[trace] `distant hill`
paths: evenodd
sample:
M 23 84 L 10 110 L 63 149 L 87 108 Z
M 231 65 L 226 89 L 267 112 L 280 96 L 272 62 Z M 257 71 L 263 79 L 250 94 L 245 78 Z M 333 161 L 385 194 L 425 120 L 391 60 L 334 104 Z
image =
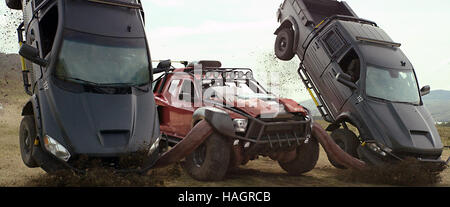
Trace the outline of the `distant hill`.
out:
M 436 91 L 432 91 L 429 95 L 423 97 L 424 102 L 426 106 L 432 115 L 436 122 L 450 122 L 450 91 L 442 90 L 434 90 Z
M 442 90 L 441 90 L 430 91 L 432 92 L 428 95 L 423 97 L 423 98 L 425 105 L 432 115 L 435 121 L 438 122 L 450 122 L 450 91 Z M 315 116 L 320 116 L 320 114 L 315 105 L 313 101 L 314 100 L 308 100 L 299 103 L 312 111 L 314 117 Z

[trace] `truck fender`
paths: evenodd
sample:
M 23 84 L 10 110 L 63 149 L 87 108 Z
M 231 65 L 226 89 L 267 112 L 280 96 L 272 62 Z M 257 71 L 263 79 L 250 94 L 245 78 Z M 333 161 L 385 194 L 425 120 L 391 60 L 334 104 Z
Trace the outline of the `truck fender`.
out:
M 38 137 L 41 137 L 41 123 L 40 114 L 39 103 L 36 95 L 33 95 L 25 105 L 22 110 L 21 116 L 34 116 L 35 120 L 36 128 L 36 130 Z
M 285 19 L 281 21 L 281 25 L 280 26 L 274 33 L 276 35 L 284 28 L 289 27 L 294 28 L 294 47 L 293 49 L 295 53 L 298 45 L 299 37 L 299 28 L 297 23 L 294 18 L 295 17 L 289 16 L 285 18 Z
M 327 127 L 326 131 L 333 131 L 337 129 L 342 125 L 339 125 L 343 122 L 348 122 L 355 126 L 358 130 L 359 130 L 360 134 L 365 134 L 364 130 L 361 126 L 360 122 L 350 113 L 349 112 L 345 112 L 343 113 L 342 113 L 337 117 L 335 122 L 331 124 Z
M 192 128 L 197 123 L 202 120 L 204 120 L 210 124 L 212 126 L 215 131 L 219 132 L 219 133 L 228 137 L 235 137 L 235 131 L 233 122 L 229 114 L 224 111 L 217 108 L 211 107 L 203 107 L 196 110 L 193 115 L 192 124 Z

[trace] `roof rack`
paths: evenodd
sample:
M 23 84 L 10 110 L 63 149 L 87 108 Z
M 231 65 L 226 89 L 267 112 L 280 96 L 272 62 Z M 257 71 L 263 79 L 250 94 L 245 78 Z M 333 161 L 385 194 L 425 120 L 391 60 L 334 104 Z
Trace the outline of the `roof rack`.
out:
M 373 43 L 387 46 L 396 47 L 400 47 L 401 45 L 401 43 L 398 43 L 386 41 L 374 39 L 368 38 L 358 36 L 357 35 L 356 40 L 363 42 Z
M 227 68 L 211 67 L 208 67 L 200 69 L 195 69 L 189 68 L 184 70 L 184 72 L 191 74 L 193 76 L 197 75 L 195 74 L 200 74 L 205 75 L 205 79 L 207 80 L 214 79 L 214 80 L 221 79 L 226 79 L 243 80 L 252 79 L 254 78 L 253 73 L 253 71 L 249 68 Z

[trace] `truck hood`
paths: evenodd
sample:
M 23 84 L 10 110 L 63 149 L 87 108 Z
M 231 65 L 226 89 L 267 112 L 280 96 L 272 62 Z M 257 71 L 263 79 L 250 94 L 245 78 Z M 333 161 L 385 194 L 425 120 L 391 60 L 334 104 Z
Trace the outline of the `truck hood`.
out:
M 75 93 L 60 89 L 56 86 L 51 86 L 46 98 L 50 109 L 52 121 L 44 121 L 44 123 L 54 123 L 53 126 L 48 126 L 46 131 L 48 135 L 56 139 L 67 147 L 71 153 L 104 156 L 113 156 L 118 154 L 136 151 L 145 144 L 151 144 L 159 134 L 159 122 L 157 119 L 154 99 L 151 91 L 146 93 L 133 89 L 131 94 L 106 94 L 84 93 Z
M 233 106 L 238 109 L 244 112 L 253 117 L 270 118 L 287 118 L 292 116 L 292 113 L 302 113 L 306 116 L 306 110 L 296 102 L 290 99 L 281 99 L 273 95 L 269 94 L 259 94 L 255 95 L 239 95 L 231 97 L 225 99 L 225 103 L 230 106 Z
M 443 146 L 438 132 L 435 126 L 434 121 L 425 106 L 414 105 L 398 103 L 385 103 L 368 100 L 366 113 L 370 118 L 372 124 L 368 123 L 369 129 L 372 133 L 377 141 L 391 148 L 394 152 L 401 153 L 423 155 L 436 155 L 442 153 Z

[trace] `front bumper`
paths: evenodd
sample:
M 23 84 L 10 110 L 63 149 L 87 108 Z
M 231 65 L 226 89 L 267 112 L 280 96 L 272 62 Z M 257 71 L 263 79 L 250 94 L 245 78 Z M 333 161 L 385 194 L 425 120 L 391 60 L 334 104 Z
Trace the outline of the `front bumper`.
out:
M 105 157 L 101 157 L 93 155 L 89 155 L 77 154 L 72 157 L 67 163 L 48 152 L 43 150 L 40 146 L 34 146 L 35 148 L 33 151 L 33 157 L 38 164 L 41 165 L 45 162 L 53 162 L 61 167 L 58 169 L 65 170 L 71 170 L 77 173 L 85 173 L 88 168 L 92 168 L 103 167 L 112 169 L 116 172 L 121 173 L 138 173 L 142 174 L 147 172 L 153 167 L 160 156 L 159 150 L 156 150 L 145 159 L 140 166 L 124 167 L 120 166 L 121 159 L 125 159 L 132 158 L 133 153 L 122 154 L 118 155 Z M 128 160 L 128 162 L 134 162 L 134 160 Z
M 308 118 L 304 120 L 298 121 L 297 120 L 277 121 L 265 121 L 258 119 L 252 119 L 250 122 L 246 133 L 238 133 L 234 138 L 240 142 L 244 143 L 244 149 L 251 154 L 258 154 L 262 152 L 285 151 L 292 150 L 311 139 L 311 124 L 312 120 Z
M 408 157 L 412 157 L 418 160 L 419 162 L 424 163 L 433 163 L 439 165 L 449 165 L 450 159 L 450 157 L 445 161 L 439 158 L 434 159 L 430 158 L 423 158 L 419 156 L 421 155 L 411 156 L 403 156 L 396 154 L 392 152 L 388 152 L 384 151 L 386 155 L 387 156 L 384 156 L 379 153 L 375 152 L 367 147 L 363 146 L 359 146 L 357 150 L 359 156 L 361 160 L 362 160 L 370 165 L 380 166 L 398 161 L 402 161 L 406 159 Z

